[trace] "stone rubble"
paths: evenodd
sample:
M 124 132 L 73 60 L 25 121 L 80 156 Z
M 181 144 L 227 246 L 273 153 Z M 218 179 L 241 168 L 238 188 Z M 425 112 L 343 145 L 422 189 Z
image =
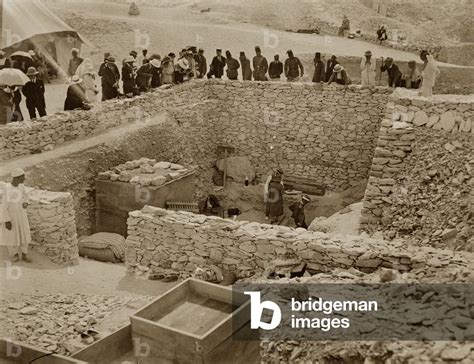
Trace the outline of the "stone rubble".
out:
M 391 239 L 395 237 L 402 236 L 423 245 L 455 248 L 474 251 L 474 243 L 472 239 L 473 213 L 472 187 L 474 182 L 474 161 L 472 157 L 474 150 L 472 120 L 474 116 L 474 99 L 466 97 L 452 98 L 453 97 L 440 98 L 435 102 L 419 97 L 396 99 L 387 105 L 387 114 L 382 123 L 364 200 L 361 221 L 363 229 L 372 232 L 383 229 L 385 238 Z
M 143 186 L 160 186 L 166 183 L 183 177 L 193 173 L 195 169 L 192 167 L 186 167 L 178 164 L 162 161 L 158 162 L 154 159 L 142 158 L 140 160 L 128 161 L 115 167 L 113 170 L 99 173 L 97 178 L 100 180 L 106 180 L 126 182 Z
M 102 296 L 78 294 L 19 295 L 17 294 L 13 297 L 3 297 L 0 301 L 0 311 L 3 317 L 1 336 L 10 339 L 26 343 L 56 353 L 68 355 L 86 346 L 81 342 L 80 333 L 88 329 L 93 328 L 106 319 L 114 311 L 131 304 L 138 299 L 130 297 Z M 109 334 L 104 332 L 99 334 Z

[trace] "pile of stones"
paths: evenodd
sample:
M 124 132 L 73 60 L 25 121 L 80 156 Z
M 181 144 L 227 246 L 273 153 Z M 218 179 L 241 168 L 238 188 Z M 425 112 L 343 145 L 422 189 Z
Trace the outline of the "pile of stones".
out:
M 140 160 L 128 161 L 126 163 L 116 166 L 113 170 L 99 173 L 97 179 L 124 182 L 135 184 L 142 186 L 161 186 L 168 182 L 182 177 L 188 175 L 195 170 L 191 167 L 185 167 L 178 164 L 162 161 L 158 162 L 154 159 L 142 158 Z
M 1 336 L 11 340 L 23 342 L 53 352 L 66 355 L 85 347 L 80 335 L 88 329 L 93 328 L 114 311 L 131 303 L 135 298 L 74 294 L 54 294 L 38 296 L 20 296 L 16 295 L 10 299 L 5 297 L 0 301 L 0 312 L 4 318 Z

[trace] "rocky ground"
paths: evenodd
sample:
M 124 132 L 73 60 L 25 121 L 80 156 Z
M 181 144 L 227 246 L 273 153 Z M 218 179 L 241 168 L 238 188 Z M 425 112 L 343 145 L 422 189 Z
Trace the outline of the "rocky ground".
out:
M 425 342 L 404 341 L 400 342 L 368 341 L 353 342 L 349 341 L 322 341 L 314 342 L 302 340 L 298 341 L 271 341 L 262 343 L 262 363 L 308 363 L 331 364 L 336 363 L 377 364 L 388 363 L 392 364 L 445 363 L 472 363 L 474 359 L 474 343 L 460 340 L 452 343 L 447 341 Z M 292 279 L 282 278 L 277 283 L 303 284 L 320 283 L 379 283 L 383 282 L 398 283 L 473 282 L 474 276 L 468 268 L 450 267 L 444 269 L 421 269 L 401 274 L 389 269 L 381 269 L 368 275 L 352 268 L 348 270 L 337 269 L 328 274 L 324 273 Z M 261 278 L 252 278 L 253 283 L 276 282 Z M 443 319 L 437 316 L 433 319 Z M 474 314 L 471 309 L 471 318 Z M 474 330 L 473 326 L 470 330 Z
M 107 327 L 107 322 L 113 313 L 125 307 L 136 307 L 137 301 L 141 306 L 147 301 L 142 298 L 73 294 L 27 295 L 17 295 L 13 297 L 3 297 L 0 301 L 0 311 L 5 318 L 1 326 L 0 336 L 31 344 L 49 351 L 64 354 L 69 354 L 91 343 L 81 340 L 81 333 L 85 333 L 89 328 L 97 331 L 102 338 L 111 332 Z

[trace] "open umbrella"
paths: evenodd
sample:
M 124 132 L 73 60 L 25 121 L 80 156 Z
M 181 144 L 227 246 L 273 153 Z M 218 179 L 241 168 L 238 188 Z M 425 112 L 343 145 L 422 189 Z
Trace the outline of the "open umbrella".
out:
M 15 86 L 22 86 L 27 82 L 29 81 L 29 78 L 20 70 L 12 68 L 8 68 L 0 70 L 0 85 Z
M 27 52 L 21 51 L 17 51 L 10 55 L 10 58 L 14 59 L 17 58 L 26 58 L 30 60 L 31 61 L 33 61 L 32 56 Z

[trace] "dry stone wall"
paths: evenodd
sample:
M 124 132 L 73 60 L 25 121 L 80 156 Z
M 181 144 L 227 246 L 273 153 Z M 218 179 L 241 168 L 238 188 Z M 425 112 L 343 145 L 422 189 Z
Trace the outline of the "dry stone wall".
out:
M 352 237 L 331 238 L 323 233 L 272 225 L 236 221 L 212 216 L 197 215 L 187 212 L 177 212 L 146 206 L 140 211 L 129 212 L 126 257 L 127 268 L 135 273 L 145 274 L 167 269 L 179 272 L 192 272 L 198 267 L 214 265 L 234 272 L 242 278 L 269 267 L 278 260 L 294 258 L 306 262 L 309 268 L 318 271 L 330 271 L 338 267 L 346 269 L 353 267 L 370 273 L 380 267 L 392 268 L 402 272 L 425 267 L 442 267 L 451 264 L 460 264 L 465 266 L 474 255 L 465 256 L 454 252 L 427 248 L 417 248 L 405 247 L 400 243 Z
M 93 110 L 78 110 L 67 112 L 61 112 L 41 118 L 35 121 L 10 123 L 0 130 L 0 162 L 16 157 L 49 150 L 66 142 L 97 134 L 107 129 L 113 128 L 128 123 L 148 123 L 152 116 L 171 107 L 176 108 L 192 105 L 201 101 L 204 83 L 188 83 L 172 89 L 160 89 L 131 99 L 111 100 L 95 104 Z
M 278 165 L 288 174 L 311 178 L 329 189 L 340 190 L 356 185 L 367 178 L 382 116 L 391 90 L 384 88 L 369 89 L 358 86 L 342 87 L 338 86 L 302 83 L 272 82 L 236 82 L 212 81 L 210 85 L 211 98 L 217 99 L 222 108 L 215 122 L 220 132 L 220 142 L 236 147 L 235 155 L 248 156 L 257 171 L 263 176 Z
M 32 248 L 49 257 L 53 262 L 61 264 L 78 264 L 78 251 L 75 218 L 75 214 L 73 206 L 73 199 L 71 193 L 43 191 L 45 190 L 28 189 L 28 194 L 30 201 L 27 211 L 29 221 L 32 235 Z
M 404 236 L 426 245 L 447 246 L 472 250 L 474 243 L 472 239 L 473 212 L 472 188 L 474 180 L 473 140 L 474 100 L 470 97 L 459 97 L 449 96 L 430 99 L 401 96 L 388 104 L 386 118 L 382 121 L 380 134 L 365 195 L 361 221 L 363 228 L 368 231 L 383 230 L 387 238 Z

